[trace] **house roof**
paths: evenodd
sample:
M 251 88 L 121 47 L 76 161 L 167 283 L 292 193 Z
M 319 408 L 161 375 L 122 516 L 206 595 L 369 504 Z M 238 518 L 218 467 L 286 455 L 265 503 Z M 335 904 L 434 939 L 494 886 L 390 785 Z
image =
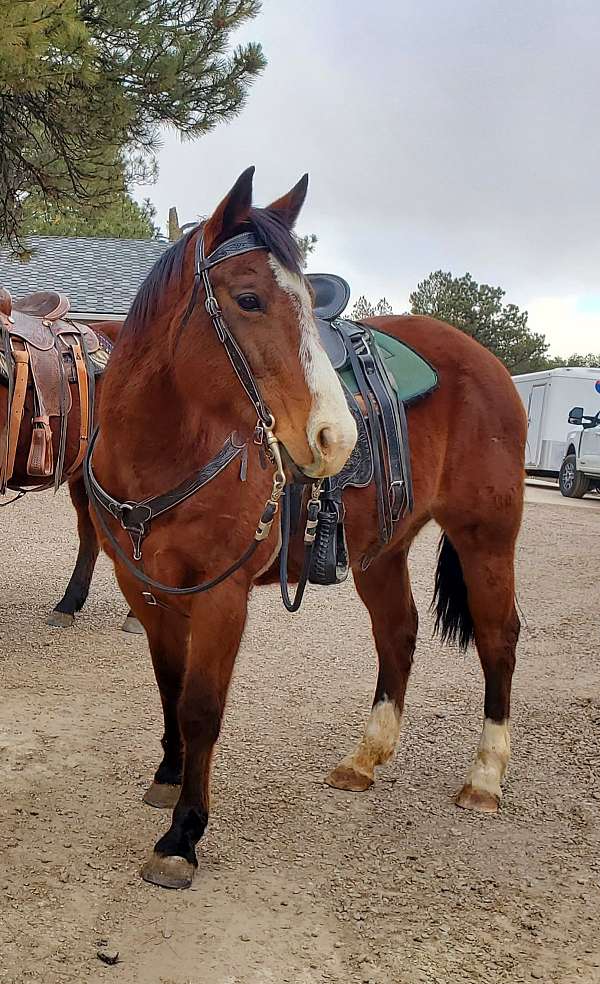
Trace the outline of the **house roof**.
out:
M 27 237 L 26 244 L 34 253 L 29 261 L 22 262 L 11 256 L 7 249 L 0 247 L 0 287 L 4 286 L 15 298 L 36 290 L 53 289 L 66 293 L 70 298 L 72 312 L 125 316 L 138 289 L 155 262 L 170 244 L 167 240 L 140 240 L 35 236 Z

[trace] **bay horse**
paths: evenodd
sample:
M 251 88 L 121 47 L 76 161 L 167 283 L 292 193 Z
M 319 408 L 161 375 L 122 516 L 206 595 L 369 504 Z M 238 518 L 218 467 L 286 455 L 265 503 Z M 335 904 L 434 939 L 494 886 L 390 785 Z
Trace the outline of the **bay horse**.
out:
M 95 529 L 90 516 L 89 505 L 81 467 L 67 481 L 69 493 L 77 517 L 78 551 L 75 565 L 64 594 L 46 620 L 48 624 L 57 627 L 67 627 L 73 625 L 75 614 L 82 609 L 87 599 L 93 574 L 100 549 Z M 48 479 L 32 477 L 28 472 L 28 457 L 32 439 L 34 410 L 32 403 L 33 396 L 30 390 L 25 399 L 25 410 L 20 429 L 13 474 L 7 489 L 17 492 L 17 498 L 21 494 L 19 490 L 27 488 L 29 492 L 46 490 L 49 485 Z M 79 447 L 79 395 L 77 386 L 71 386 L 71 394 L 73 405 L 67 424 L 65 462 L 74 461 Z M 8 409 L 8 387 L 0 385 L 0 435 L 5 433 Z M 101 325 L 92 326 L 101 331 L 104 336 L 114 343 L 122 323 L 118 321 L 104 321 Z M 123 626 L 128 631 L 139 632 L 137 622 L 129 612 Z M 58 443 L 59 418 L 52 418 L 51 425 L 55 447 Z M 102 389 L 102 376 L 97 376 L 95 383 L 96 396 Z M 9 506 L 12 499 L 0 505 Z
M 112 558 L 121 590 L 146 631 L 164 713 L 163 757 L 144 799 L 152 806 L 174 808 L 170 828 L 161 836 L 140 874 L 148 882 L 171 888 L 189 887 L 197 864 L 196 847 L 208 822 L 210 768 L 254 582 L 274 579 L 269 568 L 278 552 L 277 500 L 283 480 L 278 446 L 282 444 L 293 467 L 315 482 L 342 469 L 357 436 L 338 378 L 321 348 L 292 230 L 306 194 L 307 177 L 266 209 L 252 208 L 252 168 L 245 171 L 207 221 L 186 234 L 160 258 L 137 295 L 108 365 L 99 404 L 99 429 L 86 466 L 94 520 L 101 545 Z M 415 508 L 399 523 L 392 541 L 365 570 L 361 562 L 378 544 L 377 505 L 373 487 L 346 490 L 347 536 L 356 587 L 370 614 L 380 663 L 372 711 L 359 746 L 328 775 L 331 787 L 361 792 L 373 783 L 376 767 L 391 758 L 397 742 L 418 628 L 407 566 L 409 546 L 420 529 L 433 518 L 443 529 L 435 586 L 438 626 L 443 639 L 465 645 L 475 639 L 485 678 L 484 724 L 479 747 L 456 802 L 466 809 L 496 811 L 509 755 L 509 705 L 519 623 L 514 600 L 514 549 L 522 514 L 526 419 L 510 376 L 497 359 L 464 333 L 430 318 L 403 315 L 368 322 L 409 343 L 438 369 L 439 388 L 408 412 Z

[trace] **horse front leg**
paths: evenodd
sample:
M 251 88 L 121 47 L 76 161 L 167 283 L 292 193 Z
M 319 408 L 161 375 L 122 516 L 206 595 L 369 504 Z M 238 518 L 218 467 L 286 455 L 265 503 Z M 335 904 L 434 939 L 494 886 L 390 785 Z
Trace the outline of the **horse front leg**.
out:
M 208 822 L 210 769 L 214 746 L 218 738 L 229 685 L 246 620 L 249 583 L 239 574 L 204 595 L 197 596 L 192 603 L 191 628 L 182 689 L 178 704 L 179 727 L 183 744 L 184 758 L 181 792 L 173 813 L 170 829 L 158 841 L 150 858 L 140 872 L 145 881 L 168 888 L 186 888 L 190 886 L 197 866 L 196 845 L 203 835 Z
M 75 613 L 82 609 L 87 599 L 92 577 L 99 551 L 98 539 L 89 512 L 89 503 L 83 479 L 79 477 L 69 483 L 69 491 L 72 502 L 77 514 L 77 526 L 79 538 L 79 548 L 75 566 L 64 595 L 47 619 L 47 624 L 57 627 L 67 627 L 73 625 Z
M 161 741 L 163 757 L 154 775 L 153 782 L 143 797 L 143 801 L 152 807 L 173 810 L 180 796 L 183 767 L 183 746 L 180 729 L 178 707 L 183 687 L 189 631 L 188 619 L 179 613 L 166 610 L 158 606 L 140 606 L 140 616 L 143 620 L 151 654 L 155 676 L 159 690 L 164 718 L 164 729 Z

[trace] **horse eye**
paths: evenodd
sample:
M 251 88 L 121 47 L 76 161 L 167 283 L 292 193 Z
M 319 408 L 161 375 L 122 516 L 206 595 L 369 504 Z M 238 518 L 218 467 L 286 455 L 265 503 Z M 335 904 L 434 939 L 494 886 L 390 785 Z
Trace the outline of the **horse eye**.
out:
M 260 302 L 257 296 L 252 293 L 245 293 L 237 296 L 237 303 L 244 311 L 253 311 L 260 310 Z

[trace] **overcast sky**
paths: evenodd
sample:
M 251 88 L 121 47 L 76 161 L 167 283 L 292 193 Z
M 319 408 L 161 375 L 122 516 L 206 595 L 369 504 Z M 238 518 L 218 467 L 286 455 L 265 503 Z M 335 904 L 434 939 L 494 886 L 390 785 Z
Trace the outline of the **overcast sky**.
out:
M 407 309 L 409 291 L 432 270 L 442 268 L 505 288 L 507 299 L 529 310 L 531 327 L 546 334 L 554 354 L 600 350 L 600 110 L 600 0 L 264 0 L 261 14 L 245 28 L 242 37 L 262 42 L 269 65 L 252 88 L 242 115 L 195 143 L 181 143 L 173 134 L 166 135 L 159 155 L 160 175 L 157 185 L 136 190 L 136 197 L 151 197 L 164 224 L 170 205 L 176 205 L 182 224 L 210 211 L 245 167 L 256 164 L 255 200 L 262 205 L 281 195 L 307 170 L 310 175 L 309 194 L 298 231 L 317 233 L 320 242 L 308 269 L 337 272 L 350 281 L 354 296 L 363 293 L 375 300 L 385 295 L 399 313 Z

